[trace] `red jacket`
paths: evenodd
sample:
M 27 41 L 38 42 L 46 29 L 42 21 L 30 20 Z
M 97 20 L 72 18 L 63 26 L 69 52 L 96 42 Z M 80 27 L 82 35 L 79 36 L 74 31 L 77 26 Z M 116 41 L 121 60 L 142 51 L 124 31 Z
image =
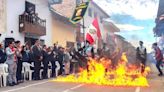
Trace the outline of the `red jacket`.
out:
M 154 50 L 156 51 L 155 56 L 157 61 L 162 61 L 163 57 L 163 55 L 159 47 L 158 47 Z

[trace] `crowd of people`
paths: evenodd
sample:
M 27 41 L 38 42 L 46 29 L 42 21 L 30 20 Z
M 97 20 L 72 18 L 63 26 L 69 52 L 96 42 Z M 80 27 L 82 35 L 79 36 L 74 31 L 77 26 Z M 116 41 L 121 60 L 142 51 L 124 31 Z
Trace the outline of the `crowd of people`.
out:
M 65 48 L 61 47 L 56 44 L 55 43 L 53 47 L 49 47 L 45 45 L 41 46 L 39 40 L 37 40 L 34 45 L 30 47 L 28 44 L 23 45 L 22 46 L 20 41 L 13 41 L 9 42 L 7 47 L 4 49 L 2 44 L 0 44 L 0 63 L 7 63 L 9 72 L 8 79 L 9 86 L 13 86 L 23 82 L 22 69 L 22 63 L 24 62 L 31 63 L 29 64 L 34 63 L 34 68 L 33 66 L 34 71 L 33 76 L 33 80 L 37 80 L 46 79 L 48 78 L 47 72 L 50 67 L 49 68 L 49 64 L 51 65 L 52 73 L 51 72 L 51 77 L 56 77 L 55 68 L 56 70 L 56 62 L 58 62 L 60 66 L 59 73 L 58 75 L 67 75 L 71 73 L 74 73 L 78 71 L 77 67 L 79 66 L 77 65 L 84 65 L 80 67 L 84 67 L 85 64 L 80 62 L 81 64 L 77 64 L 80 63 L 77 61 L 87 61 L 81 53 L 83 51 L 79 49 L 78 51 L 73 47 Z M 40 70 L 43 69 L 42 76 L 40 79 Z
M 0 63 L 6 63 L 8 66 L 8 73 L 9 71 L 8 80 L 9 86 L 13 86 L 23 82 L 22 69 L 22 63 L 24 62 L 31 63 L 29 64 L 34 63 L 34 68 L 33 66 L 34 71 L 32 79 L 35 80 L 48 79 L 48 69 L 52 69 L 51 77 L 56 77 L 56 70 L 55 72 L 56 66 L 56 62 L 58 62 L 60 66 L 59 70 L 58 75 L 67 75 L 73 73 L 77 73 L 80 66 L 82 68 L 87 68 L 87 64 L 88 58 L 89 57 L 95 58 L 98 54 L 99 59 L 103 57 L 107 59 L 112 59 L 113 68 L 114 67 L 115 67 L 117 63 L 116 63 L 121 56 L 121 52 L 120 54 L 116 53 L 111 54 L 109 49 L 105 47 L 102 48 L 104 49 L 99 49 L 97 50 L 97 54 L 95 54 L 93 45 L 91 47 L 87 41 L 85 45 L 85 46 L 78 48 L 70 47 L 64 48 L 60 46 L 59 47 L 57 43 L 53 45 L 55 46 L 49 47 L 45 45 L 41 46 L 40 41 L 36 40 L 35 44 L 31 46 L 27 45 L 29 44 L 21 45 L 21 41 L 11 41 L 9 42 L 7 47 L 5 49 L 1 43 L 0 46 Z M 140 46 L 139 46 L 136 51 L 136 55 L 137 61 L 141 63 L 141 73 L 144 72 L 146 64 L 147 53 L 142 41 L 139 42 Z M 156 60 L 157 61 L 156 66 L 159 71 L 159 76 L 160 76 L 164 75 L 160 67 L 162 63 L 163 57 L 163 55 L 161 51 L 155 42 L 152 46 L 155 52 L 155 56 Z M 43 69 L 43 70 L 42 74 L 39 70 Z M 119 48 L 117 52 L 120 52 Z M 51 67 L 49 67 L 49 64 L 51 64 Z M 40 73 L 41 73 L 42 77 L 40 77 Z

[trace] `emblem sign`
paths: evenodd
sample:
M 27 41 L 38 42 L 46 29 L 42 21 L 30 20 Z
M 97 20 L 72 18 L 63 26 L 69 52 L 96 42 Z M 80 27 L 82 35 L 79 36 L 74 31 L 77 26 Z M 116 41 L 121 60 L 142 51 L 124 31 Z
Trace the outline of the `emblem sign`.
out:
M 80 22 L 80 21 L 84 16 L 87 10 L 89 4 L 89 0 L 88 2 L 85 2 L 78 5 L 76 7 L 72 17 L 70 20 L 73 24 L 75 24 L 79 22 Z

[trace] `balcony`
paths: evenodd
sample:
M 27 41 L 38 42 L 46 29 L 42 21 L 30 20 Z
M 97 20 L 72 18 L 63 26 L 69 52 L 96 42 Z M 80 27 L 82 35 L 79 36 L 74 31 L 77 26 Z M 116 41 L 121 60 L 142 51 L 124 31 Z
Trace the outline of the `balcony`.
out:
M 41 18 L 34 16 L 36 17 L 34 17 L 30 15 L 20 15 L 19 18 L 19 32 L 24 33 L 30 35 L 38 36 L 42 36 L 46 35 L 46 20 L 40 19 Z

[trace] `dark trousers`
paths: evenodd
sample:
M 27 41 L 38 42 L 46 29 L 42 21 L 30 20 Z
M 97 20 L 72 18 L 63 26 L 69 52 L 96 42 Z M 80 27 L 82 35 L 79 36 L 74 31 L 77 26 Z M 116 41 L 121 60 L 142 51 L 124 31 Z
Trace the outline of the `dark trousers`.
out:
M 141 65 L 141 72 L 142 74 L 145 70 L 146 63 L 146 59 L 141 58 L 137 59 L 140 61 Z
M 18 59 L 17 68 L 16 77 L 18 82 L 22 80 L 22 59 L 21 61 L 19 57 Z
M 63 65 L 62 61 L 59 61 L 60 66 L 59 75 L 62 75 L 63 71 L 64 71 L 63 66 Z
M 73 73 L 73 62 L 71 62 L 70 65 L 70 73 Z
M 164 74 L 163 73 L 160 67 L 162 63 L 162 60 L 158 61 L 157 60 L 156 66 L 160 74 Z
M 144 60 L 142 60 L 141 63 L 142 64 L 141 67 L 141 72 L 143 73 L 145 70 L 146 61 Z
M 41 65 L 41 61 L 34 61 L 34 80 L 40 80 L 40 73 Z
M 79 66 L 79 62 L 70 62 L 70 73 L 77 73 L 80 65 Z M 85 69 L 84 67 L 83 69 Z
M 43 78 L 48 78 L 47 74 L 48 70 L 48 63 L 50 62 L 46 61 L 43 61 Z
M 51 60 L 52 69 L 52 73 L 51 77 L 56 77 L 56 66 L 55 62 L 57 62 L 53 60 L 52 62 Z

